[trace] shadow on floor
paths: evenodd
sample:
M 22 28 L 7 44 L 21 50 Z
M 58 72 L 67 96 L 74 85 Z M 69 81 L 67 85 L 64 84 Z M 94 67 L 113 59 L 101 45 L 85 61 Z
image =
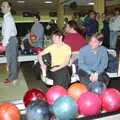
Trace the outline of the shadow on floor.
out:
M 120 92 L 120 78 L 112 78 L 110 81 L 109 89 L 110 88 L 115 88 L 119 90 Z
M 29 89 L 34 88 L 39 88 L 44 91 L 46 92 L 48 88 L 49 87 L 42 82 L 43 81 L 37 80 L 36 81 L 35 75 L 34 75 L 32 67 L 33 63 L 34 62 L 26 62 L 28 63 L 25 62 L 23 63 L 21 63 L 21 69 L 23 73 L 25 80 L 28 86 L 28 88 L 31 88 Z

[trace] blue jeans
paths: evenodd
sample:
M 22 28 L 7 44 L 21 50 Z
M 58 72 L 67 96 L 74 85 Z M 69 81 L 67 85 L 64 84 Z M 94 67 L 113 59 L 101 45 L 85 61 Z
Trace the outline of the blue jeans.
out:
M 118 36 L 118 32 L 112 31 L 110 31 L 110 48 L 115 49 L 116 49 L 117 38 Z

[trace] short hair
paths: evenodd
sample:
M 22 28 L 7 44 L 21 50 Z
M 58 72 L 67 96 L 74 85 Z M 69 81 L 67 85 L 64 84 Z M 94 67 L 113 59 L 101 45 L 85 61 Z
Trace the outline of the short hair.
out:
M 2 3 L 5 2 L 7 2 L 10 8 L 11 6 L 12 8 L 12 5 L 10 1 L 11 0 L 3 0 Z
M 40 16 L 38 15 L 33 16 L 37 18 L 35 19 L 38 19 L 40 22 Z
M 118 11 L 120 12 L 120 9 L 119 8 L 115 8 L 115 12 Z
M 103 34 L 100 33 L 96 33 L 94 34 L 90 37 L 95 37 L 99 42 L 103 42 L 104 38 Z
M 80 34 L 82 34 L 82 33 L 76 21 L 72 20 L 70 20 L 70 22 L 69 20 L 67 24 L 76 31 Z
M 91 15 L 89 14 L 94 13 L 96 16 L 96 12 L 94 10 L 90 10 L 88 14 Z
M 69 22 L 68 20 L 68 25 L 75 30 L 77 30 L 78 26 L 76 22 L 77 21 L 71 20 Z
M 52 35 L 55 35 L 60 37 L 61 35 L 63 37 L 62 42 L 64 40 L 64 36 L 62 31 L 58 29 L 54 30 L 56 31 L 53 31 Z

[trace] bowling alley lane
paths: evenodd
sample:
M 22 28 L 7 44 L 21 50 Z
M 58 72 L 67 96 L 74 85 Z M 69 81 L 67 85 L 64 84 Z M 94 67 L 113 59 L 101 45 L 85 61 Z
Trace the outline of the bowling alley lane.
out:
M 1 90 L 0 95 L 0 102 L 4 101 L 19 100 L 23 99 L 23 97 L 26 91 L 31 88 L 39 88 L 43 90 L 44 91 L 48 90 L 47 89 L 47 86 L 45 84 L 44 85 L 42 81 L 38 80 L 35 79 L 32 69 L 32 64 L 34 63 L 30 62 L 24 62 L 26 63 L 21 63 L 20 68 L 18 79 L 17 83 L 14 85 L 5 86 L 2 82 L 6 79 L 7 75 L 7 73 L 5 69 L 6 69 L 4 65 L 4 68 L 1 63 L 0 66 L 3 69 L 0 69 L 0 92 Z
M 0 95 L 0 102 L 5 101 L 11 100 L 9 101 L 13 100 L 17 100 L 22 98 L 26 90 L 28 90 L 28 87 L 25 81 L 22 71 L 20 69 L 18 81 L 15 85 L 11 85 L 7 86 L 3 85 L 2 83 L 5 79 L 7 75 L 7 73 L 5 72 L 1 73 L 3 72 L 0 72 L 0 92 L 1 90 Z

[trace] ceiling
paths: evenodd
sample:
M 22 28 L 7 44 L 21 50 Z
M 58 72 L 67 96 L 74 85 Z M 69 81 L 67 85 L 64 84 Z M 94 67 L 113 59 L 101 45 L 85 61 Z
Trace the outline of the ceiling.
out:
M 10 0 L 11 4 L 12 2 L 13 7 L 16 12 L 21 11 L 21 12 L 24 11 L 34 12 L 32 11 L 37 12 L 41 12 L 39 13 L 43 12 L 44 13 L 45 11 L 49 11 L 56 10 L 57 2 L 57 0 L 50 0 L 54 2 L 51 4 L 47 4 L 44 2 L 48 0 L 25 0 L 24 1 L 25 2 L 23 3 L 17 3 L 18 0 Z M 64 0 L 64 5 L 68 5 L 72 2 L 74 1 L 78 4 L 77 5 L 83 6 L 87 6 L 89 2 L 93 2 L 96 0 Z M 120 3 L 120 0 L 106 0 L 108 5 L 111 4 L 118 3 L 116 4 Z M 22 2 L 23 0 L 21 0 Z M 0 0 L 1 1 L 3 0 Z

